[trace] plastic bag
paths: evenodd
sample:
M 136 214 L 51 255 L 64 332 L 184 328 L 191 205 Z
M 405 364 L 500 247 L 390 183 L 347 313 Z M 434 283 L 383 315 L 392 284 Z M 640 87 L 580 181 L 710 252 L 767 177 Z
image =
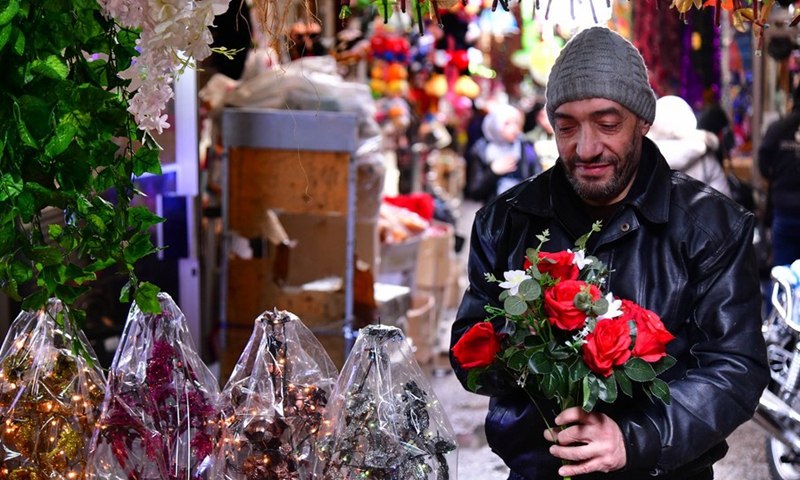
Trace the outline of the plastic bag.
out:
M 345 363 L 325 415 L 323 435 L 319 442 L 320 478 L 324 480 L 347 480 L 364 478 L 366 471 L 369 478 L 377 480 L 453 480 L 457 478 L 456 437 L 443 409 L 400 330 L 396 327 L 371 325 L 360 330 L 354 346 Z
M 249 341 L 221 395 L 222 439 L 213 478 L 220 480 L 306 480 L 312 478 L 318 433 L 328 399 L 337 378 L 336 368 L 321 344 L 297 316 L 288 311 L 267 311 L 256 319 L 254 329 Z
M 219 391 L 217 380 L 198 356 L 183 314 L 168 294 L 159 293 L 162 314 L 143 314 L 134 302 L 130 311 L 122 338 L 111 367 L 101 419 L 92 439 L 87 478 L 109 480 L 126 479 L 147 480 L 210 479 L 214 445 L 218 432 L 216 420 Z
M 101 410 L 105 380 L 94 352 L 83 332 L 74 330 L 66 319 L 67 308 L 58 299 L 50 299 L 45 308 L 35 312 L 22 312 L 12 324 L 0 351 L 0 419 L 4 425 L 0 432 L 0 479 L 54 479 L 81 478 L 86 462 L 86 448 Z

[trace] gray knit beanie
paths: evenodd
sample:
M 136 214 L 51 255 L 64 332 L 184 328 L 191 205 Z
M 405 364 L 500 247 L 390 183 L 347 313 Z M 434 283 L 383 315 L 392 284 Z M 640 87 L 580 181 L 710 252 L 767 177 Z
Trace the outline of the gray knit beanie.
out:
M 604 98 L 619 103 L 650 124 L 654 122 L 656 106 L 656 96 L 649 84 L 647 72 L 643 59 L 637 49 L 628 41 L 616 32 L 604 27 L 592 27 L 577 34 L 565 45 L 551 70 L 546 90 L 546 108 L 549 120 L 554 126 L 554 112 L 561 104 L 573 101 L 595 98 Z

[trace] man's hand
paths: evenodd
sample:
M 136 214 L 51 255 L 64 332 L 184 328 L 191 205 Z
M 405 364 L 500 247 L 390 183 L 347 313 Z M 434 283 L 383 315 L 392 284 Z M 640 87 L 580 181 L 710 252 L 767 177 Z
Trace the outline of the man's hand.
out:
M 544 433 L 546 439 L 557 444 L 550 447 L 549 452 L 556 457 L 570 462 L 561 467 L 558 472 L 562 477 L 586 474 L 592 472 L 608 472 L 622 469 L 626 464 L 626 454 L 623 437 L 619 426 L 609 417 L 604 414 L 592 412 L 586 412 L 579 407 L 573 407 L 565 410 L 555 418 L 555 422 L 559 427 L 553 429 L 553 435 L 548 429 Z

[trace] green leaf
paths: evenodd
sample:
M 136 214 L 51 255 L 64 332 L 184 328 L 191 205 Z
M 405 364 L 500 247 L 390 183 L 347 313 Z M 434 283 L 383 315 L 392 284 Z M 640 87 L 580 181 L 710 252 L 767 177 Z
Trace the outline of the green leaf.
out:
M 503 303 L 504 304 L 504 308 L 508 314 L 518 316 L 524 314 L 528 310 L 528 306 L 526 302 L 520 296 L 516 295 L 512 295 L 505 299 Z
M 22 298 L 18 290 L 18 284 L 13 278 L 9 278 L 3 282 L 0 282 L 0 290 L 4 293 L 10 298 L 18 302 L 22 301 Z
M 34 311 L 38 310 L 44 306 L 48 300 L 48 296 L 47 291 L 43 290 L 39 290 L 29 295 L 23 300 L 21 305 L 21 309 L 25 311 Z
M 55 55 L 50 55 L 42 59 L 36 59 L 31 64 L 31 72 L 55 80 L 65 80 L 69 73 L 69 68 L 62 59 Z
M 45 146 L 45 154 L 52 158 L 64 152 L 73 140 L 77 132 L 77 127 L 74 123 L 68 122 L 64 122 L 57 126 L 53 135 Z
M 631 381 L 622 370 L 615 369 L 613 374 L 616 381 L 620 389 L 623 393 L 629 397 L 633 397 L 633 390 Z
M 15 29 L 13 33 L 12 37 L 14 41 L 13 46 L 13 51 L 18 55 L 23 55 L 26 43 L 26 40 L 23 32 L 19 29 Z
M 589 375 L 583 378 L 583 402 L 582 407 L 584 411 L 591 412 L 600 396 L 600 385 L 602 382 L 594 375 Z
M 551 399 L 555 397 L 558 391 L 559 387 L 559 380 L 557 371 L 554 371 L 548 374 L 542 376 L 539 385 L 542 391 L 542 393 L 546 398 Z
M 608 301 L 603 297 L 595 300 L 591 308 L 591 313 L 596 316 L 599 316 L 604 314 L 608 311 L 609 305 Z
M 135 235 L 124 249 L 123 253 L 126 262 L 133 264 L 140 259 L 155 251 L 150 239 L 150 235 L 145 232 L 140 232 Z
M 38 148 L 38 145 L 33 137 L 29 131 L 27 126 L 21 115 L 19 104 L 15 102 L 14 105 L 14 115 L 16 122 L 17 131 L 20 138 L 24 145 L 34 148 Z
M 547 355 L 547 354 L 542 351 L 538 351 L 532 355 L 528 361 L 528 370 L 533 373 L 538 374 L 550 374 L 553 370 L 553 364 Z
M 66 266 L 66 276 L 79 285 L 88 282 L 93 281 L 97 279 L 96 273 L 88 271 L 71 263 Z
M 64 303 L 70 304 L 74 303 L 79 297 L 87 293 L 91 290 L 91 286 L 78 286 L 60 285 L 56 287 L 55 292 L 56 296 L 61 299 Z
M 499 301 L 504 302 L 510 295 L 509 291 L 508 290 L 504 290 L 500 293 L 499 297 Z
M 578 382 L 590 373 L 591 371 L 582 358 L 576 358 L 570 367 L 570 380 L 573 382 Z
M 526 302 L 530 302 L 538 299 L 541 295 L 542 290 L 540 284 L 536 281 L 532 279 L 526 279 L 520 283 L 519 288 L 519 293 Z
M 647 384 L 649 390 L 654 396 L 658 398 L 667 405 L 669 405 L 671 401 L 671 396 L 669 386 L 666 382 L 656 377 L 651 383 Z
M 157 224 L 164 222 L 165 218 L 156 215 L 147 208 L 142 206 L 133 207 L 128 210 L 129 218 L 129 224 L 137 227 L 142 230 L 145 230 L 151 226 Z
M 660 359 L 656 363 L 651 364 L 655 371 L 656 375 L 659 375 L 670 368 L 676 364 L 676 359 L 670 355 L 666 355 Z
M 131 301 L 130 300 L 131 280 L 129 280 L 122 288 L 120 292 L 119 301 L 124 304 L 125 304 Z
M 0 25 L 5 25 L 9 23 L 16 15 L 19 11 L 19 0 L 0 0 Z
M 472 369 L 468 371 L 467 386 L 471 391 L 476 392 L 480 389 L 481 385 L 480 380 L 480 375 L 484 369 Z
M 139 149 L 133 157 L 133 175 L 140 176 L 145 173 L 151 173 L 159 176 L 162 172 L 159 157 L 160 152 L 157 150 L 143 147 Z
M 610 376 L 603 378 L 600 384 L 600 392 L 599 399 L 607 403 L 613 403 L 617 399 L 618 395 L 617 383 L 615 379 L 614 375 L 610 375 Z
M 7 253 L 12 249 L 12 245 L 14 245 L 16 237 L 16 232 L 13 225 L 6 225 L 0 227 L 0 251 L 3 255 Z
M 0 178 L 0 202 L 18 196 L 23 190 L 23 183 L 21 179 L 17 179 L 10 173 L 4 173 Z
M 63 232 L 63 228 L 61 225 L 57 224 L 49 224 L 48 227 L 48 234 L 51 239 L 57 239 Z
M 158 287 L 148 282 L 141 282 L 134 293 L 134 300 L 143 313 L 150 313 L 157 314 L 161 313 L 160 303 L 157 296 L 160 290 Z
M 652 366 L 648 363 L 640 358 L 632 357 L 623 366 L 625 374 L 632 380 L 638 382 L 648 382 L 656 378 L 656 374 Z
M 511 369 L 516 371 L 520 371 L 524 369 L 528 362 L 528 357 L 524 350 L 518 350 L 507 360 L 507 366 Z
M 0 52 L 4 48 L 11 36 L 11 34 L 14 28 L 13 24 L 10 23 L 0 27 Z
M 29 264 L 18 259 L 14 259 L 11 263 L 8 268 L 8 273 L 10 277 L 18 284 L 22 284 L 28 282 L 33 276 L 33 272 Z
M 29 258 L 37 262 L 47 266 L 56 265 L 62 263 L 62 255 L 60 251 L 52 247 L 46 246 L 34 246 L 28 254 Z

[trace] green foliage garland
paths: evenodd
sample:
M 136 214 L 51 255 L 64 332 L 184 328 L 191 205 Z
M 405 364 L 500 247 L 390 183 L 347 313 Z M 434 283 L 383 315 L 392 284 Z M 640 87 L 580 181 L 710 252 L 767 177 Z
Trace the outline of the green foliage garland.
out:
M 0 137 L 0 289 L 27 310 L 41 308 L 50 297 L 57 297 L 69 306 L 89 290 L 99 271 L 114 266 L 129 279 L 119 299 L 128 302 L 131 294 L 142 310 L 158 312 L 157 286 L 137 280 L 133 267 L 140 258 L 155 252 L 147 228 L 164 220 L 143 207 L 131 207 L 131 202 L 138 193 L 132 180 L 143 173 L 161 174 L 158 146 L 138 128 L 128 109 L 127 81 L 117 75 L 130 65 L 139 32 L 119 28 L 112 19 L 104 18 L 97 0 L 0 0 L 0 61 L 4 72 L 0 81 Z M 42 220 L 44 211 L 63 213 L 63 221 L 44 226 Z M 73 322 L 81 324 L 86 314 L 71 308 Z M 30 282 L 34 291 L 23 298 L 21 286 Z

